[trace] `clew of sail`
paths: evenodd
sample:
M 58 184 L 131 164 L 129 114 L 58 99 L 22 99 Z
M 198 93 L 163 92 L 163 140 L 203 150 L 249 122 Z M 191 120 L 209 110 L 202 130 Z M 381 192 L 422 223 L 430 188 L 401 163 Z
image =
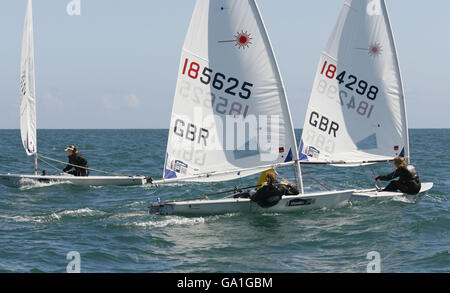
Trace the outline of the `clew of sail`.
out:
M 24 26 L 24 30 L 22 44 L 21 67 L 21 82 L 20 105 L 20 123 L 21 137 L 23 145 L 27 154 L 30 155 L 36 154 L 37 150 L 36 119 L 36 104 L 35 85 L 34 62 L 33 22 L 32 11 L 32 1 L 29 0 L 28 3 Z
M 283 84 L 268 36 L 255 1 L 229 0 L 199 0 L 196 4 L 182 51 L 172 113 L 163 175 L 164 179 L 187 180 L 205 182 L 228 180 L 261 172 L 261 166 L 289 162 L 298 159 L 292 123 Z
M 319 163 L 350 164 L 391 160 L 394 156 L 404 156 L 409 158 L 408 134 L 405 103 L 401 77 L 394 40 L 384 0 L 347 0 L 344 5 L 333 31 L 321 55 L 306 115 L 299 151 L 299 157 L 302 162 Z

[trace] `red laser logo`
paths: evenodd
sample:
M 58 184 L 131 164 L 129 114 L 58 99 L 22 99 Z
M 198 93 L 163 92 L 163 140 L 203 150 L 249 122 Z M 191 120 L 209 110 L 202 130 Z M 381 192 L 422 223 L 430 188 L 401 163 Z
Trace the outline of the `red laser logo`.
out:
M 382 51 L 382 48 L 380 44 L 376 42 L 373 42 L 369 47 L 369 54 L 374 57 L 377 56 L 381 55 Z
M 369 46 L 368 48 L 356 48 L 359 50 L 364 50 L 368 51 L 368 54 L 373 57 L 376 57 L 381 55 L 383 50 L 381 44 L 377 42 L 372 42 Z
M 249 48 L 249 45 L 253 43 L 251 41 L 252 39 L 251 34 L 246 31 L 241 30 L 243 31 L 239 32 L 237 32 L 237 33 L 234 37 L 236 38 L 232 40 L 227 40 L 219 41 L 219 43 L 229 43 L 234 42 L 236 47 L 237 46 L 239 49 L 243 48 L 241 49 Z

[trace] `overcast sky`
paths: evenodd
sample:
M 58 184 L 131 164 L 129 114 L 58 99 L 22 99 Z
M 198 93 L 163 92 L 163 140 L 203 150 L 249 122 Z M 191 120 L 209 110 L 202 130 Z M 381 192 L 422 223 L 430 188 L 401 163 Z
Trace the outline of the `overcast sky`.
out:
M 69 16 L 65 9 L 71 0 L 34 0 L 34 13 L 37 108 L 38 128 L 168 128 L 181 49 L 194 6 L 196 0 L 81 0 L 81 16 Z M 410 128 L 450 128 L 450 0 L 387 0 L 405 85 L 409 123 Z M 321 50 L 329 36 L 345 0 L 259 0 L 258 3 L 275 51 L 286 87 L 295 127 L 302 127 L 311 88 Z M 21 44 L 26 0 L 0 0 L 0 128 L 19 128 L 19 80 Z

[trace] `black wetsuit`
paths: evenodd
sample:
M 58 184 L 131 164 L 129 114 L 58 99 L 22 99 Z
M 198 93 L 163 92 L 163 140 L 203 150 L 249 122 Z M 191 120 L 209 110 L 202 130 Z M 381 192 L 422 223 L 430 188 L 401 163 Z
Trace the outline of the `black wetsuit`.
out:
M 73 153 L 72 155 L 68 156 L 69 160 L 69 164 L 71 164 L 83 167 L 88 168 L 88 162 L 87 160 L 82 154 L 78 153 Z M 69 170 L 73 168 L 75 168 L 75 170 L 68 173 L 77 176 L 88 176 L 89 174 L 89 170 L 82 168 L 76 167 L 69 165 L 67 165 L 63 170 L 63 172 L 67 172 Z
M 392 181 L 386 186 L 385 191 L 396 191 L 400 190 L 401 192 L 414 195 L 419 193 L 421 188 L 421 183 L 418 174 L 415 169 L 416 168 L 412 165 L 402 167 L 398 168 L 393 172 L 387 175 L 378 177 L 379 180 L 387 181 L 399 177 L 400 180 Z
M 279 184 L 268 184 L 264 185 L 254 193 L 246 192 L 242 192 L 234 195 L 235 198 L 249 198 L 263 208 L 267 208 L 276 205 L 281 199 L 282 195 L 295 195 L 299 193 L 296 187 L 289 185 L 283 184 Z

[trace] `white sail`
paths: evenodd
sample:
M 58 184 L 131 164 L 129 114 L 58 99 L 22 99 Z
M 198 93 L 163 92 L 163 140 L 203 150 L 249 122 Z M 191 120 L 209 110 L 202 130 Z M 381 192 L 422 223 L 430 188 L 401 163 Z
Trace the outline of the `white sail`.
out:
M 182 51 L 170 126 L 163 179 L 174 178 L 205 182 L 227 180 L 250 175 L 261 171 L 261 166 L 292 161 L 298 158 L 292 123 L 283 84 L 267 33 L 255 2 L 239 0 L 198 0 L 196 5 Z M 220 174 L 220 176 L 203 176 L 206 174 Z
M 29 155 L 36 154 L 37 150 L 36 121 L 36 104 L 35 85 L 34 62 L 33 22 L 32 11 L 32 1 L 29 0 L 25 19 L 22 45 L 21 68 L 21 82 L 20 105 L 20 126 L 22 142 L 26 152 Z
M 402 83 L 393 36 L 384 0 L 347 0 L 330 37 L 321 55 L 306 115 L 300 147 L 300 158 L 301 162 L 322 163 L 366 163 L 389 160 L 396 156 L 404 156 L 409 158 L 408 133 L 405 104 Z

